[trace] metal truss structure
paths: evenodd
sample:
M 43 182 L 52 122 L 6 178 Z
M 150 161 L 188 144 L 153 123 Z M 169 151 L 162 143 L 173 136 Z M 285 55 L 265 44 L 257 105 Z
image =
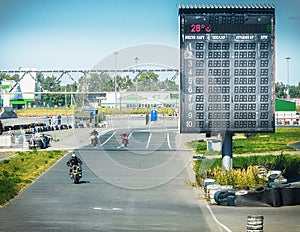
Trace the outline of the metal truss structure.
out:
M 29 75 L 38 83 L 40 82 L 38 76 L 34 77 L 31 73 L 41 74 L 44 76 L 51 75 L 55 77 L 55 82 L 60 81 L 66 75 L 73 83 L 77 83 L 74 77 L 74 74 L 83 74 L 87 78 L 91 74 L 95 73 L 101 75 L 105 73 L 112 73 L 115 77 L 117 73 L 128 74 L 133 74 L 135 75 L 133 79 L 134 80 L 140 75 L 147 72 L 162 73 L 171 73 L 172 75 L 171 80 L 175 80 L 179 75 L 179 70 L 172 68 L 163 68 L 161 69 L 99 69 L 95 70 L 79 69 L 78 70 L 72 69 L 68 69 L 46 70 L 29 70 L 21 71 L 22 75 L 16 83 L 4 94 L 21 94 L 18 92 L 14 91 L 17 86 L 21 80 L 26 76 L 24 75 Z M 86 91 L 84 92 L 57 92 L 43 91 L 41 92 L 26 92 L 26 95 L 30 93 L 39 94 L 49 94 L 66 93 L 70 94 L 89 93 L 95 93 Z M 21 70 L 0 70 L 0 74 L 19 74 Z M 5 93 L 0 93 L 1 95 Z

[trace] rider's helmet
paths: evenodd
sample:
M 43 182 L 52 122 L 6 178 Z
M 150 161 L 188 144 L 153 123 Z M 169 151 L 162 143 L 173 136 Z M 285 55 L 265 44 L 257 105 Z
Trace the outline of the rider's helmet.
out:
M 122 135 L 125 136 L 128 134 L 125 132 L 124 131 Z
M 76 156 L 76 154 L 74 153 L 72 153 L 72 158 L 75 158 Z

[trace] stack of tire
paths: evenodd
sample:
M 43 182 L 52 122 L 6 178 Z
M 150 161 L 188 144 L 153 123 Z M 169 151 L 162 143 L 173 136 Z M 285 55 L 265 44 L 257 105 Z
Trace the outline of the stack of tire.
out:
M 261 215 L 249 215 L 247 218 L 247 232 L 263 232 L 263 223 L 264 217 Z
M 223 190 L 221 191 L 217 191 L 214 196 L 214 198 L 217 204 L 224 206 L 234 206 L 235 204 L 235 190 Z
M 217 204 L 217 203 L 214 198 L 214 196 L 217 191 L 221 191 L 222 189 L 220 185 L 216 184 L 211 184 L 207 186 L 206 195 L 209 200 L 211 204 Z
M 258 167 L 258 177 L 262 179 L 265 179 L 266 181 L 267 176 L 267 172 L 268 172 L 266 168 L 267 167 L 265 167 L 261 165 L 259 166 Z
M 282 176 L 282 175 L 277 174 L 274 174 L 270 175 L 268 179 L 269 179 L 268 185 L 270 188 L 274 188 L 285 187 L 285 186 L 287 183 L 287 179 Z

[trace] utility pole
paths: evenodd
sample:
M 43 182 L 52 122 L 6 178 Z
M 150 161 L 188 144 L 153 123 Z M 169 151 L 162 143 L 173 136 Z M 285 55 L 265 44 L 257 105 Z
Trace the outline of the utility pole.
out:
M 136 108 L 138 108 L 138 76 L 136 76 Z M 137 64 L 139 60 L 138 56 L 137 58 L 136 56 L 134 60 L 135 60 L 135 70 L 137 70 Z
M 292 57 L 288 57 L 284 58 L 287 60 L 287 98 L 290 98 L 289 91 L 289 62 L 291 58 Z
M 115 98 L 115 108 L 117 108 L 117 58 L 118 52 L 114 52 L 115 58 L 115 71 L 114 84 Z
M 67 108 L 67 96 L 66 92 L 67 90 L 65 85 L 65 108 Z

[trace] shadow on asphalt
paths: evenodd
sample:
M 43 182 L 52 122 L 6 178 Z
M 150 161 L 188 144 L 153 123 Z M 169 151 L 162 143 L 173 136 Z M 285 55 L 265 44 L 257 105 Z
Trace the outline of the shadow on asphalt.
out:
M 78 185 L 79 184 L 87 184 L 91 182 L 89 181 L 79 181 Z

